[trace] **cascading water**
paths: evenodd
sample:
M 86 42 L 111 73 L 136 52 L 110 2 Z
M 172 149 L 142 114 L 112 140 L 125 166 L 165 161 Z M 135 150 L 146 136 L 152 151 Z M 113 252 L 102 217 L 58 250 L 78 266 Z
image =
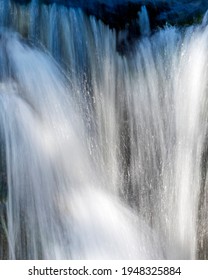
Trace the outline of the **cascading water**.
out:
M 147 13 L 144 7 L 139 15 L 140 27 L 144 21 L 146 30 L 144 35 L 125 56 L 117 51 L 118 38 L 125 37 L 125 33 L 118 35 L 95 18 L 87 16 L 80 10 L 54 5 L 40 5 L 38 1 L 34 0 L 30 4 L 22 6 L 9 1 L 1 1 L 0 8 L 0 137 L 1 143 L 0 258 L 23 259 L 184 259 L 207 258 L 208 249 L 207 184 L 207 121 L 208 29 L 205 23 L 180 30 L 168 27 L 150 36 Z

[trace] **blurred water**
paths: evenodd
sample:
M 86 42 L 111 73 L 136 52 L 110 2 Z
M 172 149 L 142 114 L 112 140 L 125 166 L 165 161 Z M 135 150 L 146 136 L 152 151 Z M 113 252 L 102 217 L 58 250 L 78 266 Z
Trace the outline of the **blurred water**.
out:
M 208 28 L 205 23 L 180 30 L 168 27 L 149 37 L 148 17 L 144 7 L 140 14 L 141 28 L 148 30 L 126 57 L 117 52 L 117 33 L 92 17 L 87 17 L 80 9 L 70 9 L 54 5 L 48 6 L 38 5 L 38 1 L 34 0 L 27 6 L 19 6 L 7 1 L 1 2 L 0 67 L 0 124 L 1 134 L 5 144 L 8 196 L 6 201 L 8 252 L 8 258 L 15 259 L 189 259 L 207 258 L 207 236 L 208 232 L 207 211 L 207 112 L 207 102 Z

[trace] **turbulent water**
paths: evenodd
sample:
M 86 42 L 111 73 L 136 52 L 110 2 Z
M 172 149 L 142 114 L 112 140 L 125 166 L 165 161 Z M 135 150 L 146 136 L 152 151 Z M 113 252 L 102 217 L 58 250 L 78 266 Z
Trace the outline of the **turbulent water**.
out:
M 80 9 L 68 9 L 62 6 L 50 5 L 41 5 L 35 0 L 29 5 L 23 6 L 0 0 L 0 138 L 1 144 L 0 217 L 0 258 L 13 259 L 192 259 L 208 257 L 208 226 L 207 175 L 208 147 L 207 143 L 208 41 L 208 28 L 205 17 L 203 24 L 180 30 L 171 26 L 150 35 L 147 11 L 143 6 L 138 19 L 143 35 L 125 55 L 118 52 L 118 44 L 127 44 L 125 32 L 117 33 L 92 17 L 88 17 Z

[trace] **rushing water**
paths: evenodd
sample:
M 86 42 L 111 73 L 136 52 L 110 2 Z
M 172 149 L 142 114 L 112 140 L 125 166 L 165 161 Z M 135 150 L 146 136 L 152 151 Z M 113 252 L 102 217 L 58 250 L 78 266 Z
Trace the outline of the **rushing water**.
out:
M 5 183 L 8 194 L 0 196 L 0 258 L 27 259 L 184 259 L 207 258 L 208 251 L 207 160 L 208 147 L 207 142 L 208 38 L 208 28 L 204 19 L 202 26 L 194 26 L 181 30 L 168 27 L 150 36 L 147 12 L 143 6 L 139 16 L 140 27 L 144 29 L 143 36 L 125 56 L 116 51 L 121 37 L 125 42 L 126 32 L 118 34 L 92 17 L 87 17 L 80 9 L 68 9 L 62 6 L 40 6 L 36 0 L 26 7 L 0 0 L 0 94 L 1 194 Z

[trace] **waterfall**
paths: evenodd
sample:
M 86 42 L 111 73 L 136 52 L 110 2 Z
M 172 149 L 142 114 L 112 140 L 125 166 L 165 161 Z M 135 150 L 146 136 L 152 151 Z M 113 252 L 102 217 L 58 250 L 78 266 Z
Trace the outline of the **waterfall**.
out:
M 0 144 L 1 148 L 0 213 L 0 258 L 15 259 L 188 259 L 207 258 L 208 247 L 207 166 L 207 132 L 208 28 L 205 23 L 180 29 L 168 26 L 151 35 L 147 11 L 143 6 L 139 16 L 139 24 L 143 34 L 125 54 L 118 51 L 118 38 L 124 36 L 92 16 L 87 16 L 81 9 L 69 8 L 57 4 L 45 5 L 36 0 L 26 5 L 20 5 L 8 0 L 0 2 Z
M 149 18 L 147 10 L 145 6 L 142 6 L 141 11 L 139 13 L 139 21 L 140 31 L 143 36 L 147 35 L 146 36 L 150 35 L 151 31 L 150 25 Z

